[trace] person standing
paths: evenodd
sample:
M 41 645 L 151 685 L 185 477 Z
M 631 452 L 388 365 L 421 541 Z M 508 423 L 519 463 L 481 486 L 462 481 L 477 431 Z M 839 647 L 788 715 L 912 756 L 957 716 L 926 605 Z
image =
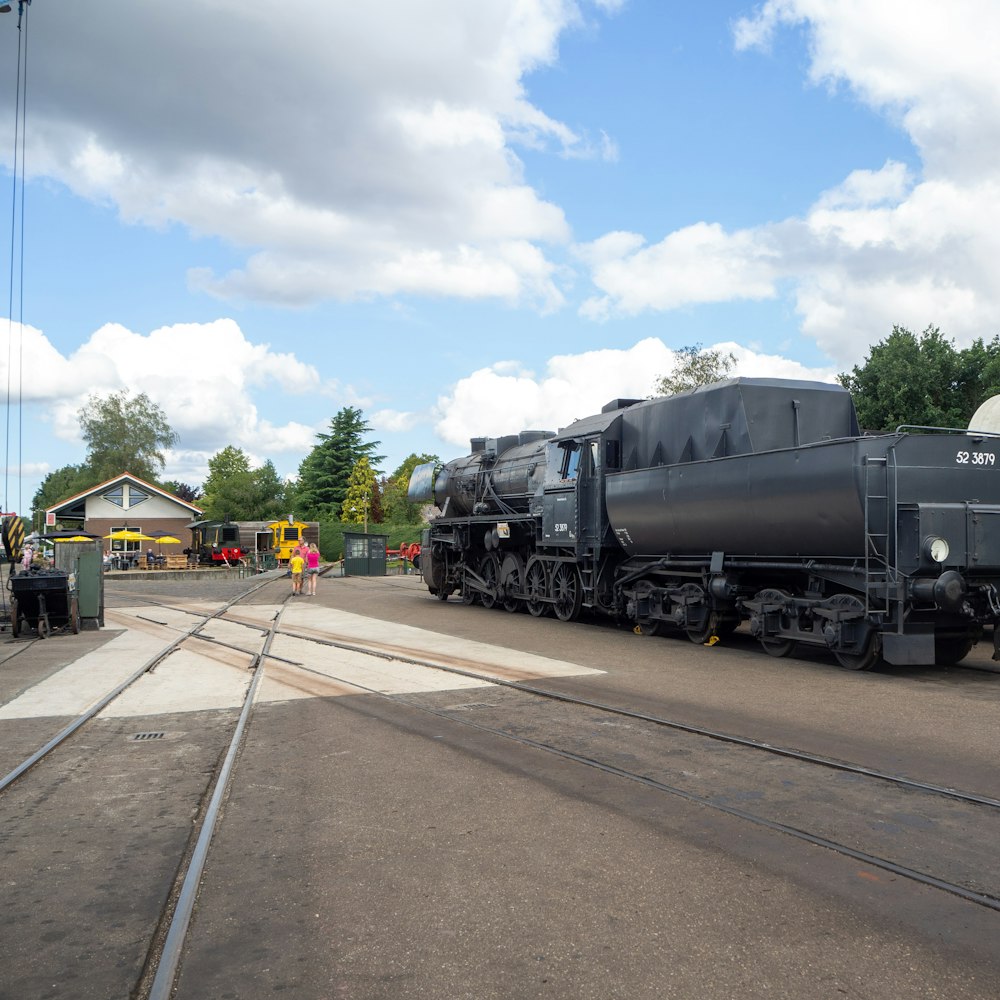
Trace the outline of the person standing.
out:
M 302 581 L 304 565 L 304 560 L 298 549 L 294 550 L 289 562 L 292 584 L 292 595 L 296 596 L 301 594 Z
M 307 596 L 316 596 L 316 591 L 320 559 L 320 555 L 318 547 L 315 543 L 311 543 L 308 548 L 306 559 L 307 587 Z

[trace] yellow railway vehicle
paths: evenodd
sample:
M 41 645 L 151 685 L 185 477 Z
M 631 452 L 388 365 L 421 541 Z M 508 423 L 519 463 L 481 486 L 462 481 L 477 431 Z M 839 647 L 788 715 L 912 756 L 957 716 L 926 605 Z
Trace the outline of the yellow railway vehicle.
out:
M 286 520 L 271 522 L 268 527 L 272 534 L 272 551 L 279 563 L 287 563 L 291 557 L 293 549 L 297 548 L 302 541 L 318 544 L 319 539 L 318 522 L 309 523 L 297 521 L 290 517 Z

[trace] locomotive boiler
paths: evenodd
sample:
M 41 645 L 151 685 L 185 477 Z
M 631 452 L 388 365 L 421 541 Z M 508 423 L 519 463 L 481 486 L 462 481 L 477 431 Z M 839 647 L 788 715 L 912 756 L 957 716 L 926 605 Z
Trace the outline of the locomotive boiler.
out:
M 845 668 L 866 669 L 883 660 L 897 664 L 956 663 L 1000 616 L 1000 437 L 968 430 L 904 427 L 887 434 L 860 434 L 852 397 L 842 387 L 816 382 L 738 378 L 669 397 L 641 401 L 620 399 L 559 431 L 472 441 L 472 455 L 438 467 L 420 466 L 411 479 L 410 500 L 435 502 L 442 511 L 425 532 L 421 570 L 430 591 L 443 599 L 456 592 L 464 601 L 572 620 L 585 608 L 625 620 L 645 634 L 673 626 L 698 643 L 729 633 L 744 621 L 768 653 L 784 657 L 800 642 L 828 649 Z

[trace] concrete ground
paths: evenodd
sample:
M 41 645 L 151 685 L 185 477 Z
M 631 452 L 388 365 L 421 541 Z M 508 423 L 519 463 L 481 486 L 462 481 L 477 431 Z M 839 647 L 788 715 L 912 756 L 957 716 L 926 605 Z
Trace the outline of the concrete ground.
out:
M 270 684 L 254 711 L 204 877 L 175 996 L 183 998 L 567 998 L 993 998 L 1000 995 L 1000 914 L 661 793 L 329 681 L 296 682 L 291 666 L 271 663 Z M 415 577 L 321 580 L 317 598 L 297 598 L 285 616 L 306 628 L 329 611 L 345 612 L 371 640 L 396 642 L 398 624 L 421 630 L 411 640 L 445 648 L 499 647 L 525 666 L 571 665 L 544 678 L 547 686 L 645 707 L 649 711 L 994 794 L 1000 789 L 997 715 L 1000 675 L 934 668 L 856 675 L 815 656 L 776 661 L 742 639 L 709 649 L 678 640 L 639 637 L 605 624 L 557 622 L 434 600 Z M 148 703 L 104 717 L 83 745 L 50 766 L 45 780 L 2 801 L 5 901 L 0 998 L 126 996 L 141 967 L 202 793 L 235 711 L 225 706 L 186 711 L 175 702 L 160 714 Z M 46 663 L 28 668 L 0 641 L 0 704 L 12 705 L 0 724 L 0 755 L 8 762 L 55 718 L 17 718 L 12 706 L 40 682 L 108 644 L 108 631 L 45 646 Z M 419 695 L 425 703 L 474 716 L 482 703 L 502 703 L 491 688 L 459 686 Z M 109 593 L 109 606 L 138 607 L 145 594 L 135 583 Z M 165 742 L 136 747 L 126 737 L 153 728 L 166 732 Z M 259 597 L 264 615 L 288 583 L 280 578 Z M 205 598 L 220 601 L 225 585 L 208 582 Z M 155 595 L 175 601 L 203 596 L 200 591 Z M 237 667 L 216 661 L 214 674 Z

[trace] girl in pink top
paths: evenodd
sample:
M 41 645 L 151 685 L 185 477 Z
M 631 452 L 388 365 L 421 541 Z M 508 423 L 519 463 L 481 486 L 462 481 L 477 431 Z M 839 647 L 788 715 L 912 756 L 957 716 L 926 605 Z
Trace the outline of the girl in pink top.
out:
M 315 596 L 320 558 L 318 547 L 314 542 L 309 547 L 306 556 L 307 590 L 307 596 Z

